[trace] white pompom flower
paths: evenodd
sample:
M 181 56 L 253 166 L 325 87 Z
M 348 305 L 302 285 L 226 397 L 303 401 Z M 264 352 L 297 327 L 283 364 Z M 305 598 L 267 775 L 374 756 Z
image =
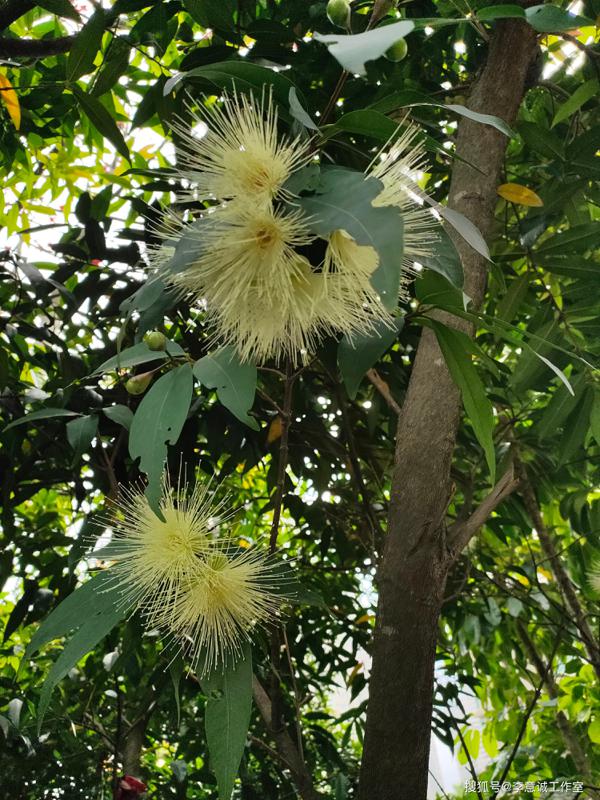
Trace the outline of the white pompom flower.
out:
M 274 571 L 274 562 L 267 552 L 256 548 L 244 549 L 226 547 L 201 559 L 195 575 L 190 576 L 165 620 L 168 628 L 189 655 L 193 666 L 199 674 L 203 674 L 240 657 L 243 643 L 248 641 L 253 630 L 277 619 L 283 596 L 277 591 L 279 582 Z
M 190 194 L 205 198 L 213 198 L 220 201 L 234 199 L 254 207 L 267 204 L 282 193 L 286 182 L 294 172 L 309 162 L 312 156 L 309 142 L 281 136 L 278 131 L 278 114 L 270 91 L 263 91 L 261 99 L 251 95 L 241 95 L 234 91 L 231 95 L 224 94 L 221 104 L 212 106 L 210 111 L 190 112 L 195 127 L 205 127 L 205 136 L 195 136 L 181 119 L 171 125 L 178 138 L 178 168 L 175 175 L 190 185 Z

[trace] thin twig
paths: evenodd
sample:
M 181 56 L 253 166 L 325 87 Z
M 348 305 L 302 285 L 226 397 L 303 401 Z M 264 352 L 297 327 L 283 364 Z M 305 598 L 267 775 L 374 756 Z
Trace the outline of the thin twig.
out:
M 274 552 L 276 548 L 283 502 L 288 455 L 289 431 L 291 419 L 294 377 L 291 362 L 288 358 L 286 365 L 286 377 L 284 387 L 284 396 L 281 416 L 282 422 L 282 427 L 279 454 L 279 459 L 273 517 L 270 534 L 270 553 Z
M 386 381 L 383 380 L 375 368 L 367 370 L 366 376 L 371 383 L 383 398 L 391 410 L 398 415 L 401 413 L 401 408 L 392 395 L 389 386 Z

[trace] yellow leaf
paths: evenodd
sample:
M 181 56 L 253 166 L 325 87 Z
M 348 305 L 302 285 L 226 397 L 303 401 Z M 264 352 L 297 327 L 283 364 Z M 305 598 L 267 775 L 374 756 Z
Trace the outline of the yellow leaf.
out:
M 497 189 L 497 194 L 504 199 L 515 204 L 533 207 L 539 207 L 543 206 L 543 201 L 535 192 L 527 187 L 513 183 L 509 183 L 501 185 Z
M 362 662 L 357 662 L 355 666 L 351 672 L 347 680 L 347 686 L 350 686 L 358 674 L 362 669 L 363 665 Z
M 358 625 L 362 624 L 366 622 L 369 622 L 375 619 L 374 615 L 366 613 L 367 614 L 364 614 L 356 620 L 355 624 Z
M 282 431 L 282 420 L 280 416 L 276 416 L 272 421 L 269 427 L 267 438 L 267 444 L 271 444 L 281 437 Z
M 19 101 L 16 93 L 12 87 L 12 85 L 6 75 L 0 73 L 0 97 L 4 103 L 10 116 L 15 128 L 19 131 L 21 119 L 21 114 Z

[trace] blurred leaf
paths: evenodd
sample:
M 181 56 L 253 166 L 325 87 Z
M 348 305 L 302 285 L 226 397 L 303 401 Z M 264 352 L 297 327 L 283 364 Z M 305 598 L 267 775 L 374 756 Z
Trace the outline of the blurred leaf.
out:
M 74 451 L 74 456 L 73 463 L 77 462 L 88 448 L 97 432 L 98 424 L 98 415 L 85 415 L 69 422 L 66 427 L 67 437 L 69 443 Z
M 512 4 L 500 4 L 498 5 L 487 6 L 476 11 L 477 18 L 483 21 L 492 21 L 497 19 L 512 18 L 521 18 L 525 17 L 525 12 L 521 6 Z
M 166 351 L 152 351 L 144 341 L 123 350 L 104 362 L 94 371 L 93 375 L 105 374 L 109 372 L 128 369 L 133 366 L 158 360 L 164 360 L 171 356 L 175 357 L 184 355 L 182 348 L 175 342 L 167 342 Z
M 133 418 L 133 411 L 128 407 L 117 403 L 116 405 L 103 409 L 103 412 L 110 420 L 115 422 L 122 426 L 127 430 L 130 429 Z
M 69 0 L 37 0 L 36 5 L 52 13 L 62 17 L 71 19 L 77 22 L 81 19 L 79 14 Z
M 569 31 L 574 30 L 581 26 L 593 25 L 593 21 L 581 16 L 570 13 L 552 4 L 544 4 L 526 8 L 525 13 L 527 20 L 532 27 L 539 32 L 546 33 Z
M 19 419 L 13 421 L 4 428 L 5 431 L 15 427 L 19 425 L 26 424 L 42 419 L 58 417 L 65 417 L 78 416 L 78 413 L 66 409 L 49 407 L 30 413 Z
M 126 71 L 129 64 L 129 60 L 131 48 L 128 42 L 123 39 L 114 37 L 106 53 L 104 61 L 97 74 L 92 90 L 92 94 L 97 97 L 112 89 L 117 83 L 119 79 Z
M 589 100 L 600 91 L 600 81 L 596 78 L 587 81 L 578 87 L 567 101 L 566 101 L 557 109 L 552 122 L 552 128 L 566 119 L 578 110 Z

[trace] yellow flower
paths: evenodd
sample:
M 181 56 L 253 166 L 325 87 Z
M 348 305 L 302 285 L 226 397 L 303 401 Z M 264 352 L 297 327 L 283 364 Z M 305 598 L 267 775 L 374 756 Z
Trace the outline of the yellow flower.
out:
M 402 211 L 404 239 L 404 268 L 412 269 L 414 262 L 431 254 L 431 244 L 437 240 L 436 229 L 438 224 L 429 209 L 424 207 L 420 200 L 421 192 L 415 179 L 415 173 L 425 166 L 425 152 L 423 143 L 414 143 L 420 132 L 417 126 L 409 124 L 404 132 L 386 154 L 370 166 L 368 174 L 380 180 L 383 184 L 383 190 L 373 202 L 373 206 L 395 206 Z
M 202 232 L 202 255 L 192 264 L 177 274 L 164 273 L 165 279 L 183 291 L 205 301 L 216 339 L 234 346 L 242 359 L 260 361 L 272 357 L 279 358 L 286 354 L 294 355 L 312 342 L 315 335 L 312 307 L 313 303 L 302 289 L 305 282 L 307 261 L 293 248 L 308 244 L 311 240 L 300 213 L 276 211 L 270 206 L 254 209 L 234 203 L 212 215 L 216 221 Z
M 330 235 L 323 266 L 327 279 L 327 294 L 322 303 L 321 314 L 330 321 L 331 327 L 349 336 L 355 333 L 368 333 L 376 322 L 384 321 L 391 322 L 391 316 L 385 308 L 371 282 L 372 277 L 379 264 L 379 256 L 372 247 L 360 245 L 344 230 L 337 230 Z
M 151 621 L 173 603 L 180 590 L 182 580 L 197 568 L 198 559 L 210 551 L 214 544 L 210 531 L 223 504 L 214 502 L 209 486 L 197 484 L 188 498 L 183 491 L 173 489 L 165 479 L 160 508 L 164 521 L 154 513 L 141 489 L 121 491 L 121 498 L 117 505 L 117 514 L 113 523 L 113 541 L 111 545 L 111 556 L 114 560 L 111 570 L 114 581 L 126 604 L 142 610 Z
M 239 656 L 242 644 L 248 639 L 252 629 L 277 617 L 282 598 L 276 593 L 277 581 L 273 572 L 274 564 L 267 553 L 254 549 L 234 551 L 231 547 L 208 555 L 200 561 L 196 574 L 191 576 L 165 619 L 166 626 L 190 655 L 194 666 L 201 675 Z
M 294 139 L 279 137 L 277 128 L 278 120 L 271 92 L 263 92 L 261 99 L 235 93 L 231 96 L 225 96 L 221 105 L 213 107 L 211 112 L 191 113 L 195 124 L 209 127 L 203 138 L 194 136 L 182 121 L 176 121 L 172 126 L 179 138 L 179 163 L 178 176 L 193 186 L 191 193 L 203 198 L 212 197 L 218 200 L 238 199 L 249 206 L 267 203 L 282 193 L 283 186 L 293 172 L 305 165 L 312 158 L 309 146 L 298 138 Z

